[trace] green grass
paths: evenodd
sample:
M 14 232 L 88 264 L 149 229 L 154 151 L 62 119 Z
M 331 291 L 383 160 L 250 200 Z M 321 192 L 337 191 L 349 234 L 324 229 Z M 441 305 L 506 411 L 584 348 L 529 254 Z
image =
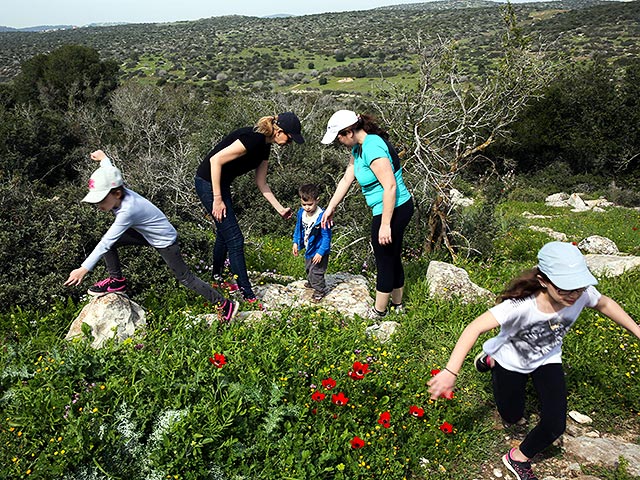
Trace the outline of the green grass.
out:
M 506 448 L 503 432 L 497 431 L 489 376 L 475 372 L 468 361 L 460 374 L 454 400 L 429 401 L 426 384 L 433 369 L 442 368 L 462 329 L 488 306 L 429 300 L 425 274 L 428 258 L 407 260 L 406 304 L 409 310 L 392 342 L 383 345 L 363 334 L 367 323 L 358 318 L 347 319 L 318 307 L 282 311 L 281 316 L 256 324 L 209 328 L 193 319 L 208 308 L 192 301 L 183 288 L 164 298 L 150 293 L 142 300 L 148 315 L 149 329 L 138 337 L 94 352 L 84 340 L 63 341 L 65 332 L 82 305 L 59 303 L 43 313 L 15 311 L 0 318 L 2 328 L 0 388 L 0 478 L 79 478 L 372 479 L 478 478 L 480 466 L 494 461 Z M 639 430 L 640 342 L 595 311 L 585 311 L 565 340 L 564 359 L 569 390 L 569 407 L 592 415 L 599 431 Z M 491 258 L 461 262 L 477 283 L 496 292 L 519 270 L 532 266 L 536 251 L 547 239 L 530 233 L 520 215 L 521 211 L 548 212 L 543 205 L 511 202 L 502 206 L 496 242 L 503 252 Z M 302 277 L 304 260 L 292 256 L 289 238 L 252 239 L 248 246 L 249 268 Z M 622 246 L 626 245 L 631 212 L 617 210 L 591 216 L 554 209 L 556 216 L 548 225 L 557 230 L 575 228 L 576 234 L 599 228 Z M 640 318 L 640 273 L 631 273 L 621 278 L 601 280 L 598 289 L 618 301 L 636 319 Z M 370 371 L 361 381 L 348 376 L 356 361 L 367 363 Z M 332 404 L 331 395 L 342 391 L 349 400 L 345 407 Z M 208 359 L 222 353 L 227 363 L 218 369 Z M 390 413 L 390 428 L 385 428 L 377 422 L 381 413 Z M 622 468 L 602 478 L 630 479 Z M 330 377 L 337 382 L 334 390 L 323 389 L 321 381 Z M 412 405 L 425 409 L 421 419 L 407 413 Z M 350 447 L 355 435 L 366 441 L 361 450 Z M 471 358 L 493 333 L 485 334 L 470 353 Z M 439 430 L 445 421 L 454 427 L 451 434 Z M 314 391 L 327 395 L 321 402 L 311 399 Z M 344 266 L 343 259 L 335 259 L 332 272 Z

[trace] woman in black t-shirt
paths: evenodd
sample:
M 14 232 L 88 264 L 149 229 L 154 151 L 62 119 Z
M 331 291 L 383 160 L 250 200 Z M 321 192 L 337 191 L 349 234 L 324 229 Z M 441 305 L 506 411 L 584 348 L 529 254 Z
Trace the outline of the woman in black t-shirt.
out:
M 299 144 L 304 142 L 298 117 L 293 112 L 285 112 L 275 116 L 268 116 L 260 118 L 255 127 L 245 127 L 232 132 L 224 138 L 210 151 L 206 154 L 196 172 L 195 183 L 197 193 L 204 207 L 214 218 L 217 233 L 214 249 L 213 274 L 220 277 L 228 253 L 232 272 L 237 276 L 237 284 L 246 301 L 255 301 L 255 296 L 248 278 L 244 250 L 244 238 L 235 216 L 231 194 L 231 183 L 237 177 L 254 170 L 256 184 L 267 201 L 277 210 L 281 217 L 287 219 L 292 216 L 292 209 L 283 207 L 272 192 L 266 180 L 269 156 L 272 144 L 285 145 L 294 141 Z

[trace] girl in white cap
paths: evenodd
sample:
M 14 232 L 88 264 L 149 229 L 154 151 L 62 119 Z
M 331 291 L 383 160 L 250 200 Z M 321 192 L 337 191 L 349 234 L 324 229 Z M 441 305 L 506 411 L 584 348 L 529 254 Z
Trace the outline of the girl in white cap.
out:
M 87 273 L 92 270 L 100 258 L 104 258 L 109 276 L 90 287 L 88 293 L 95 296 L 110 293 L 125 292 L 127 285 L 121 269 L 117 248 L 126 245 L 143 245 L 154 246 L 180 283 L 202 296 L 218 308 L 221 322 L 230 322 L 238 311 L 238 303 L 225 298 L 208 284 L 192 273 L 182 258 L 178 244 L 178 234 L 162 211 L 141 195 L 125 187 L 120 170 L 112 165 L 111 161 L 101 149 L 90 154 L 92 159 L 100 162 L 100 167 L 92 175 L 89 181 L 89 192 L 81 201 L 96 204 L 101 211 L 112 211 L 115 216 L 115 221 L 80 267 L 72 271 L 64 284 L 68 286 L 79 285 Z
M 549 242 L 538 253 L 538 265 L 512 281 L 498 299 L 498 304 L 477 318 L 466 327 L 457 342 L 445 368 L 428 382 L 431 398 L 435 399 L 452 390 L 464 360 L 480 335 L 496 327 L 500 328 L 499 334 L 484 343 L 483 350 L 474 360 L 475 368 L 482 372 L 491 371 L 495 403 L 505 424 L 524 424 L 525 387 L 530 376 L 540 403 L 540 421 L 527 435 L 520 445 L 504 455 L 503 462 L 518 480 L 538 480 L 531 468 L 530 459 L 550 445 L 564 432 L 566 426 L 567 390 L 561 359 L 563 338 L 585 307 L 593 308 L 623 327 L 640 339 L 640 326 L 612 299 L 599 293 L 594 286 L 598 283 L 590 272 L 579 249 L 571 243 Z
M 402 301 L 405 277 L 401 258 L 404 232 L 413 214 L 414 206 L 412 198 L 404 183 L 399 157 L 394 148 L 388 141 L 388 134 L 377 124 L 371 115 L 359 115 L 349 110 L 340 110 L 332 115 L 328 123 L 326 132 L 321 142 L 328 145 L 336 140 L 351 150 L 351 157 L 346 169 L 325 211 L 322 221 L 322 228 L 333 225 L 333 218 L 337 205 L 344 199 L 355 179 L 361 186 L 362 192 L 368 205 L 372 210 L 371 241 L 375 255 L 377 271 L 375 303 L 369 314 L 371 319 L 378 320 L 385 317 L 390 300 L 392 309 L 399 314 L 404 310 Z

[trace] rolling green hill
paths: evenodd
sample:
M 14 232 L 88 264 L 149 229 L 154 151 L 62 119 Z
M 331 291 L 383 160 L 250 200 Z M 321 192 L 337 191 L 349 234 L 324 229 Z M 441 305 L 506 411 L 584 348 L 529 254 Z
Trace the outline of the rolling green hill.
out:
M 484 0 L 448 0 L 395 6 L 340 14 L 333 13 L 283 18 L 263 18 L 240 16 L 214 17 L 197 21 L 156 24 L 136 24 L 47 32 L 0 32 L 0 81 L 10 81 L 19 71 L 21 62 L 36 54 L 48 52 L 64 44 L 79 44 L 96 48 L 104 58 L 116 59 L 121 65 L 123 77 L 154 83 L 188 82 L 225 90 L 244 89 L 266 90 L 281 89 L 363 90 L 380 77 L 391 77 L 397 82 L 411 83 L 416 78 L 418 53 L 441 38 L 458 40 L 461 57 L 473 73 L 481 74 L 500 46 L 502 31 L 501 4 Z M 640 2 L 568 1 L 514 4 L 524 32 L 551 51 L 577 59 L 588 58 L 599 53 L 621 63 L 640 54 Z

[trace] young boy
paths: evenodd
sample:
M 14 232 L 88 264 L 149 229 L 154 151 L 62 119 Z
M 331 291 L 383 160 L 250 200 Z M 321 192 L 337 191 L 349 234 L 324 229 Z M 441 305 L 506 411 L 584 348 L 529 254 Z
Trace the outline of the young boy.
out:
M 301 207 L 297 214 L 297 220 L 293 238 L 292 254 L 297 257 L 300 250 L 305 249 L 305 267 L 308 282 L 304 285 L 315 290 L 311 299 L 318 303 L 326 294 L 326 283 L 324 278 L 327 267 L 330 250 L 331 234 L 331 227 L 321 228 L 321 221 L 324 211 L 318 204 L 320 189 L 314 184 L 304 184 L 299 189 L 299 194 L 301 201 Z
M 225 298 L 208 284 L 193 274 L 185 263 L 181 255 L 177 240 L 177 232 L 162 211 L 142 196 L 125 187 L 120 170 L 114 166 L 102 150 L 97 150 L 90 155 L 92 159 L 100 162 L 100 167 L 92 175 L 89 181 L 89 192 L 81 201 L 96 204 L 101 211 L 112 211 L 115 216 L 115 221 L 80 267 L 72 271 L 64 285 L 79 285 L 87 274 L 103 256 L 110 276 L 89 288 L 88 293 L 95 296 L 107 293 L 122 292 L 126 291 L 126 280 L 122 273 L 117 247 L 125 245 L 141 245 L 154 246 L 180 283 L 202 296 L 218 308 L 221 322 L 230 322 L 238 311 L 238 303 Z

